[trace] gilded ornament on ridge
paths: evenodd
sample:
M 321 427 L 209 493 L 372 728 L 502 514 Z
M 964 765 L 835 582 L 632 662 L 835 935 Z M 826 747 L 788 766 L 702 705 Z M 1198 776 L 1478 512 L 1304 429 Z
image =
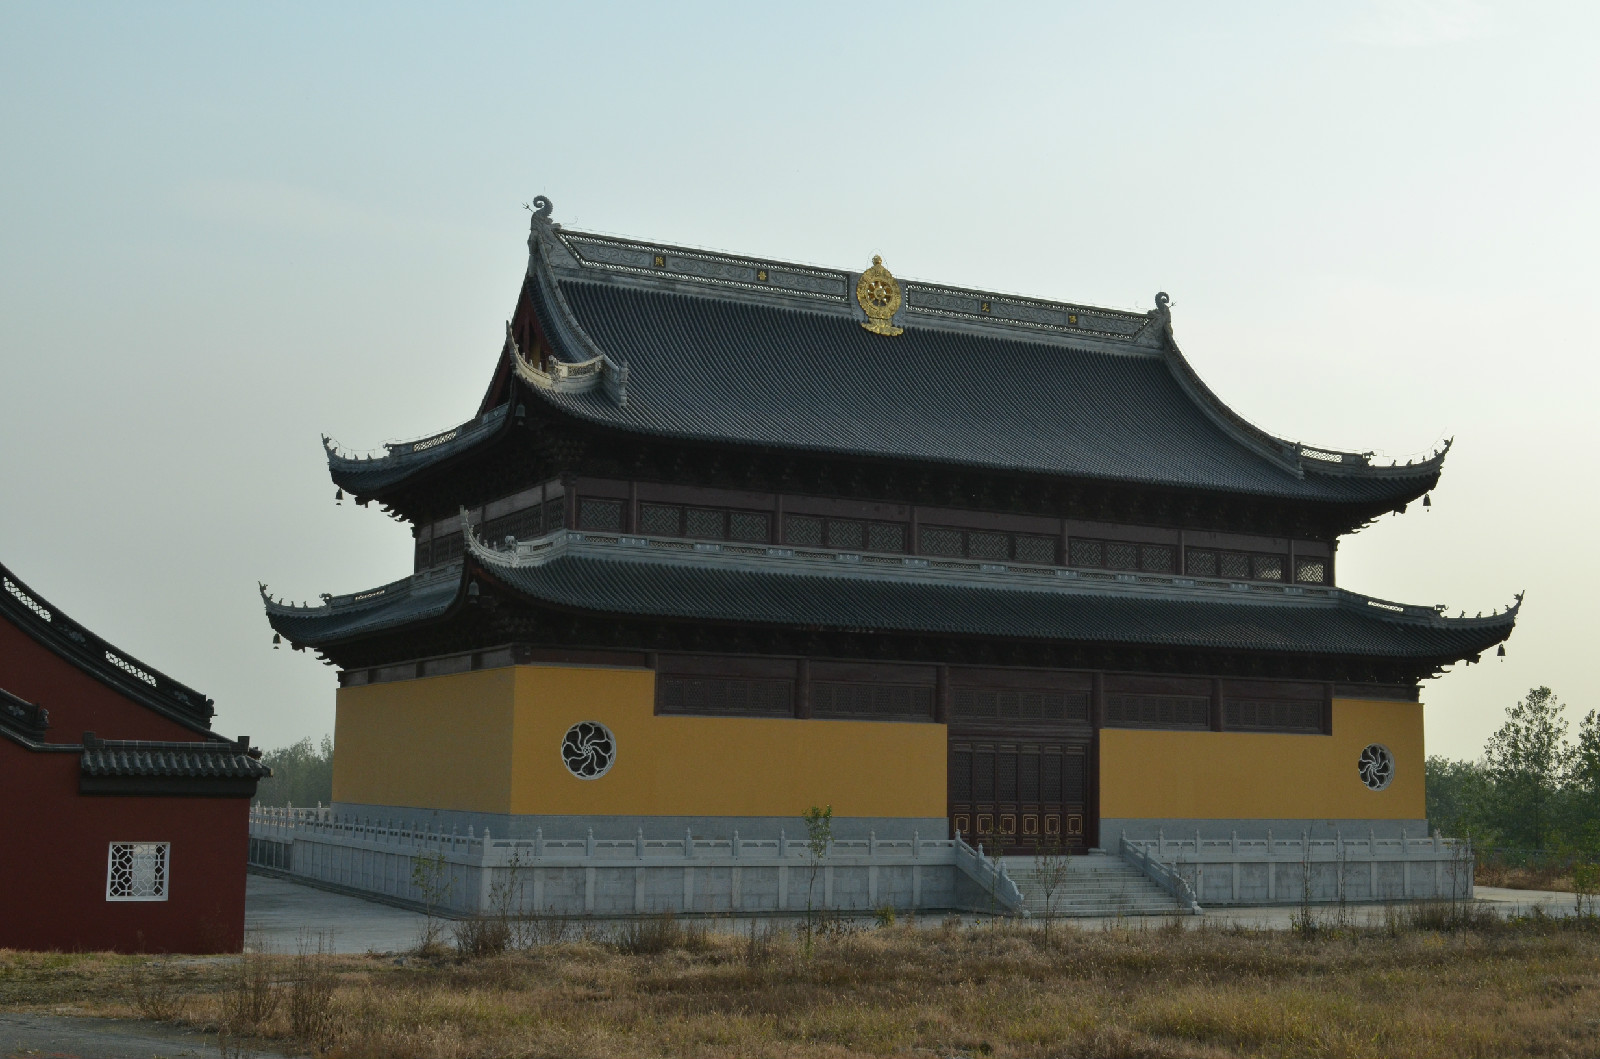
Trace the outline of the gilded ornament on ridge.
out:
M 869 319 L 860 325 L 873 333 L 888 336 L 895 336 L 903 333 L 903 329 L 892 324 L 892 318 L 902 305 L 902 296 L 899 284 L 888 270 L 883 267 L 881 256 L 874 255 L 871 267 L 862 273 L 856 288 L 856 299 Z

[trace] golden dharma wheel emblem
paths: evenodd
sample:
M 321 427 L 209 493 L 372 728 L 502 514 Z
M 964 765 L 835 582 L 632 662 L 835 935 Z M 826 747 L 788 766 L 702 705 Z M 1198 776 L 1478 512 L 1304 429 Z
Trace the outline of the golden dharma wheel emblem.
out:
M 903 333 L 903 329 L 892 325 L 892 318 L 902 305 L 902 296 L 899 284 L 888 270 L 883 267 L 881 256 L 874 255 L 871 267 L 862 273 L 856 288 L 856 299 L 869 320 L 860 325 L 873 333 L 888 336 L 895 336 Z

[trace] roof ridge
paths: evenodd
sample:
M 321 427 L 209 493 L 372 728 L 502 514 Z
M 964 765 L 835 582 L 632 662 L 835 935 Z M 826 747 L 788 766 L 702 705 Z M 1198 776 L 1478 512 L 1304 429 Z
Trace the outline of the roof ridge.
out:
M 0 563 L 0 613 L 61 657 L 129 697 L 159 712 L 174 712 L 187 722 L 207 726 L 214 713 L 212 699 L 107 641 L 69 617 Z

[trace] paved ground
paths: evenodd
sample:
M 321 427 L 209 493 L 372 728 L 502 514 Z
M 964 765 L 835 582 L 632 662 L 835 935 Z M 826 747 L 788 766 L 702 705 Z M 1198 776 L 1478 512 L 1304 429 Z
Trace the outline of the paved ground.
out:
M 153 1059 L 157 1057 L 214 1056 L 219 1053 L 216 1037 L 162 1024 L 142 1021 L 75 1017 L 44 1014 L 0 1014 L 0 1055 L 12 1059 L 21 1057 L 91 1057 L 95 1059 Z
M 251 873 L 247 879 L 246 934 L 251 949 L 294 954 L 303 941 L 314 950 L 320 940 L 325 950 L 343 953 L 402 952 L 416 947 L 426 924 L 426 917 L 414 912 L 285 880 Z

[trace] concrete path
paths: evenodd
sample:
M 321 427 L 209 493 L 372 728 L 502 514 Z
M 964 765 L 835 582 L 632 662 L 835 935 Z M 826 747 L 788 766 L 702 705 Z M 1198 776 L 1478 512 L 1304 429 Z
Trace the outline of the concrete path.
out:
M 246 922 L 247 944 L 252 950 L 294 954 L 303 940 L 313 951 L 321 941 L 324 951 L 354 954 L 404 952 L 416 947 L 425 928 L 426 918 L 419 913 L 278 878 L 252 874 L 247 877 Z M 450 934 L 446 923 L 446 941 Z
M 214 1056 L 219 1053 L 216 1036 L 154 1022 L 38 1014 L 0 1013 L 0 1055 L 10 1059 L 24 1057 L 93 1057 L 97 1059 L 155 1059 L 159 1057 Z

